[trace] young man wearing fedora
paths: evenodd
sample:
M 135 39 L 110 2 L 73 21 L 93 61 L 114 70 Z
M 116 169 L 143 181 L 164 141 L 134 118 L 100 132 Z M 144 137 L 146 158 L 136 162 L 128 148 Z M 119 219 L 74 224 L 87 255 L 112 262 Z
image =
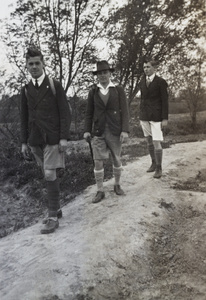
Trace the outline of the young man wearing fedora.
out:
M 121 153 L 122 143 L 128 139 L 129 125 L 129 117 L 127 99 L 124 90 L 122 86 L 116 86 L 111 80 L 111 73 L 115 70 L 110 67 L 107 61 L 103 60 L 97 62 L 96 67 L 92 75 L 96 75 L 98 80 L 98 84 L 93 86 L 90 90 L 88 95 L 85 122 L 85 130 L 84 137 L 88 142 L 91 138 L 93 133 L 92 145 L 94 160 L 94 173 L 97 186 L 97 193 L 92 201 L 94 203 L 100 202 L 105 196 L 103 184 L 104 176 L 104 160 L 109 158 L 109 153 L 111 153 L 112 163 L 113 163 L 114 187 L 114 192 L 118 195 L 123 195 L 124 192 L 120 186 L 121 168 L 122 170 L 121 159 Z

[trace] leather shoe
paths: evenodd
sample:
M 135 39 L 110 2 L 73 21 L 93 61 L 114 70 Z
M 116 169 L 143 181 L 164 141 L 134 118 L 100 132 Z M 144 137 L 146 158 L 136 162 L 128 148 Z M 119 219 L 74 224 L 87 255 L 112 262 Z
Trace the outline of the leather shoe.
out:
M 148 170 L 146 171 L 149 172 L 154 172 L 156 169 L 156 163 L 152 162 L 152 163 Z
M 55 220 L 50 218 L 48 219 L 47 220 L 47 221 L 44 227 L 41 231 L 41 234 L 47 234 L 52 233 L 56 230 L 55 229 L 59 227 L 59 223 L 58 220 Z
M 97 203 L 101 201 L 103 198 L 104 200 L 105 194 L 103 191 L 98 191 L 93 200 L 92 199 L 92 203 Z
M 58 219 L 62 218 L 63 214 L 62 215 L 62 211 L 60 208 L 57 212 L 57 217 Z M 48 219 L 48 217 L 47 217 L 42 220 L 42 224 L 46 224 L 46 223 Z
M 120 185 L 114 185 L 114 192 L 118 195 L 124 195 L 125 194 L 123 190 L 121 189 Z
M 155 172 L 154 176 L 152 177 L 157 178 L 161 178 L 162 174 L 162 170 L 161 166 L 157 166 Z

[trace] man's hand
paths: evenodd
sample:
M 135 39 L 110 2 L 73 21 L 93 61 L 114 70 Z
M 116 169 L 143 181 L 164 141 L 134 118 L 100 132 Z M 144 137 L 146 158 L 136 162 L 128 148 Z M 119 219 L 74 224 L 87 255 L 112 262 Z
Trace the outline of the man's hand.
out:
M 128 133 L 126 132 L 121 132 L 120 137 L 120 142 L 122 143 L 127 142 L 128 138 Z
M 29 148 L 27 144 L 23 143 L 21 148 L 21 152 L 23 155 L 24 159 L 30 161 L 31 159 L 30 149 Z
M 162 129 L 168 126 L 168 120 L 164 119 L 163 121 L 162 119 L 161 126 Z
M 91 136 L 90 132 L 85 132 L 83 136 L 86 141 L 89 142 L 91 141 Z
M 66 151 L 67 147 L 68 147 L 68 143 L 66 139 L 61 139 L 59 142 L 59 151 L 62 152 Z

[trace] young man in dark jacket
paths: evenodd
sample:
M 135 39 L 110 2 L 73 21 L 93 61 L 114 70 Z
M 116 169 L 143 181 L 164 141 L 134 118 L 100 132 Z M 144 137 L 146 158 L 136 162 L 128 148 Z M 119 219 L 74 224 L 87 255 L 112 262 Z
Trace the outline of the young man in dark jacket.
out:
M 115 181 L 114 186 L 114 192 L 118 195 L 123 195 L 124 193 L 120 186 L 121 169 L 122 169 L 120 156 L 122 143 L 127 140 L 129 129 L 129 121 L 128 106 L 125 93 L 121 86 L 115 86 L 110 79 L 111 73 L 115 70 L 109 66 L 108 62 L 103 60 L 96 63 L 96 70 L 92 73 L 97 76 L 99 83 L 89 91 L 85 121 L 85 129 L 84 138 L 87 140 L 91 139 L 92 130 L 94 135 L 92 141 L 95 169 L 94 167 L 94 173 L 97 186 L 97 193 L 92 202 L 95 203 L 100 202 L 105 196 L 103 185 L 104 175 L 104 160 L 109 157 L 109 153 L 110 151 L 113 163 L 113 172 Z
M 21 104 L 21 131 L 22 153 L 25 158 L 27 158 L 30 149 L 34 156 L 38 165 L 42 168 L 47 185 L 48 203 L 48 217 L 45 221 L 44 227 L 41 231 L 42 234 L 50 233 L 55 231 L 59 224 L 57 217 L 61 217 L 62 213 L 60 209 L 59 198 L 59 185 L 57 175 L 57 169 L 65 167 L 65 151 L 67 147 L 67 141 L 69 137 L 69 131 L 71 120 L 71 115 L 64 89 L 58 81 L 54 80 L 53 82 L 54 86 L 52 88 L 50 78 L 44 74 L 44 63 L 42 53 L 36 49 L 28 49 L 26 56 L 26 65 L 28 70 L 32 77 L 30 82 L 22 89 Z
M 140 109 L 140 123 L 142 127 L 144 135 L 147 140 L 149 153 L 153 162 L 147 172 L 154 172 L 154 178 L 160 178 L 162 175 L 162 158 L 163 152 L 161 144 L 163 140 L 163 136 L 162 129 L 168 125 L 168 100 L 167 83 L 164 79 L 160 77 L 155 74 L 156 68 L 156 62 L 152 59 L 145 60 L 143 67 L 145 75 L 140 83 L 141 96 Z

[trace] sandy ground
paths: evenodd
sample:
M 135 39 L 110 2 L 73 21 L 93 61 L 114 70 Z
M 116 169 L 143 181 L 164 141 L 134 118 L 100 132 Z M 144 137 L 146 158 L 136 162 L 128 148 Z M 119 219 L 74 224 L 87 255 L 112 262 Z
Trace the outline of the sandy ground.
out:
M 150 163 L 148 155 L 125 165 L 121 183 L 127 195 L 119 197 L 113 193 L 113 179 L 105 182 L 106 199 L 99 204 L 92 204 L 91 200 L 96 191 L 95 186 L 90 186 L 72 202 L 63 208 L 64 215 L 60 222 L 60 226 L 53 235 L 40 235 L 41 220 L 35 225 L 12 234 L 0 240 L 0 300 L 101 300 L 105 299 L 118 300 L 125 299 L 140 300 L 206 300 L 206 145 L 206 141 L 174 145 L 164 150 L 163 169 L 163 175 L 161 179 L 154 179 L 151 174 L 145 172 Z

